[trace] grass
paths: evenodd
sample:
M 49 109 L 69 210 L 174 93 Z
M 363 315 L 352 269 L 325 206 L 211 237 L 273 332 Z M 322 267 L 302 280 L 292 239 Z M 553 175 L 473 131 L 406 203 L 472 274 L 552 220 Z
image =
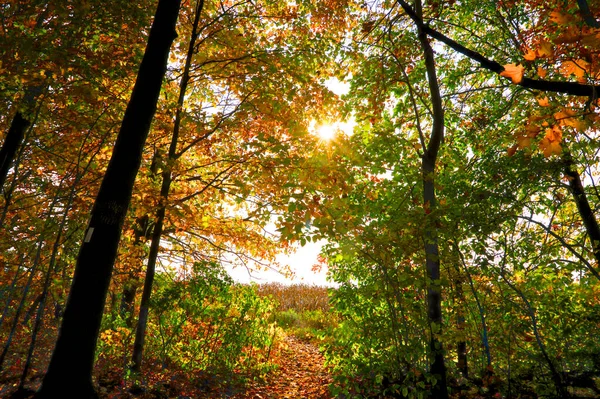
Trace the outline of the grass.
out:
M 330 309 L 328 292 L 330 288 L 307 284 L 285 285 L 278 283 L 269 283 L 258 286 L 258 291 L 260 295 L 268 296 L 277 301 L 278 305 L 277 309 L 272 316 L 272 320 L 288 334 L 293 335 L 298 338 L 308 340 L 314 343 L 318 344 L 327 337 L 338 324 L 337 316 Z

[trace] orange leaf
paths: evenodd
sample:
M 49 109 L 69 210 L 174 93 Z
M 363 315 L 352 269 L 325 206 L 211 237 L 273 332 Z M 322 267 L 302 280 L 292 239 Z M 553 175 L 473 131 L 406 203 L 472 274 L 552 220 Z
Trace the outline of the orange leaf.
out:
M 518 84 L 521 82 L 523 75 L 524 71 L 524 67 L 520 65 L 510 64 L 506 64 L 508 65 L 504 65 L 504 71 L 500 72 L 500 76 L 506 77 L 511 79 L 514 84 Z
M 550 105 L 549 102 L 548 97 L 545 97 L 541 98 L 537 98 L 538 104 L 543 107 L 546 107 Z
M 547 74 L 547 71 L 541 67 L 538 67 L 537 69 L 537 73 L 540 78 L 545 78 Z
M 531 138 L 535 137 L 539 134 L 540 130 L 540 127 L 534 124 L 529 124 L 525 126 L 525 128 L 526 136 Z
M 551 43 L 546 41 L 542 41 L 537 51 L 537 54 L 541 57 L 551 57 L 553 54 L 553 49 Z
M 529 49 L 528 49 L 524 56 L 523 56 L 525 60 L 532 61 L 536 59 L 537 57 L 536 51 Z
M 546 129 L 546 131 L 545 138 L 549 140 L 551 142 L 559 142 L 562 138 L 562 132 L 559 126 L 556 125 L 551 128 Z
M 583 78 L 586 72 L 589 67 L 589 63 L 584 60 L 577 60 L 575 61 L 567 61 L 563 62 L 560 69 L 563 74 L 568 77 L 572 74 L 579 78 Z
M 562 147 L 561 147 L 560 143 L 556 142 L 552 142 L 549 147 L 549 149 L 550 155 L 547 155 L 545 150 L 544 154 L 547 158 L 548 157 L 553 154 L 556 155 L 560 155 L 562 151 Z
M 528 137 L 522 137 L 524 136 L 520 137 L 517 140 L 518 147 L 523 149 L 528 148 L 531 146 L 531 139 Z
M 581 43 L 586 46 L 592 47 L 597 49 L 600 48 L 600 35 L 599 30 L 595 29 L 591 33 L 587 34 L 581 39 Z
M 550 19 L 551 21 L 556 23 L 557 24 L 564 24 L 568 22 L 569 20 L 569 16 L 567 15 L 562 14 L 558 11 L 554 11 L 550 13 Z

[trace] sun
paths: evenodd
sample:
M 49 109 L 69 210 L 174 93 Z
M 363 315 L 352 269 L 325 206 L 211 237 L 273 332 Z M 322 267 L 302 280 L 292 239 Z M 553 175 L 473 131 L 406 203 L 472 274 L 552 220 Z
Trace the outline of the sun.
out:
M 323 122 L 319 123 L 317 120 L 312 120 L 309 125 L 308 129 L 311 134 L 318 137 L 321 141 L 330 141 L 334 139 L 339 135 L 351 136 L 353 134 L 353 130 L 356 125 L 354 118 L 347 121 Z
M 316 134 L 323 140 L 328 141 L 333 139 L 339 129 L 339 127 L 334 124 L 323 124 L 316 127 Z

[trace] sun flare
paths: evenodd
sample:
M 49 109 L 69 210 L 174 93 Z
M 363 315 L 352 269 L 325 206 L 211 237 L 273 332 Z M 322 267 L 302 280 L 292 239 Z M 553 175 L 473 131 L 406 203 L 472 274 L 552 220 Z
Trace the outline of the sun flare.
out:
M 315 122 L 317 121 L 312 121 L 310 125 L 309 130 L 313 134 L 319 138 L 324 141 L 329 141 L 335 138 L 335 136 L 339 134 L 352 135 L 353 128 L 356 124 L 353 119 L 348 122 L 320 123 Z
M 327 141 L 333 139 L 339 129 L 338 127 L 332 124 L 324 124 L 317 127 L 316 130 L 317 135 L 322 139 Z

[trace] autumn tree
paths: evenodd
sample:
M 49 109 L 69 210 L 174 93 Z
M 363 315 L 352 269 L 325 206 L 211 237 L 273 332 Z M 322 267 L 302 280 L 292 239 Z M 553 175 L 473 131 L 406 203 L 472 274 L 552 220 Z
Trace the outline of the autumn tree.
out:
M 105 301 L 123 223 L 141 158 L 142 151 L 150 126 L 166 68 L 170 46 L 175 37 L 175 29 L 179 8 L 179 1 L 160 1 L 158 7 L 136 83 L 133 90 L 114 149 L 113 154 L 92 211 L 90 221 L 80 251 L 58 341 L 42 386 L 36 396 L 40 398 L 61 396 L 68 392 L 68 396 L 97 397 L 91 382 L 91 377 L 95 348 Z M 83 329 L 87 334 L 80 334 Z

